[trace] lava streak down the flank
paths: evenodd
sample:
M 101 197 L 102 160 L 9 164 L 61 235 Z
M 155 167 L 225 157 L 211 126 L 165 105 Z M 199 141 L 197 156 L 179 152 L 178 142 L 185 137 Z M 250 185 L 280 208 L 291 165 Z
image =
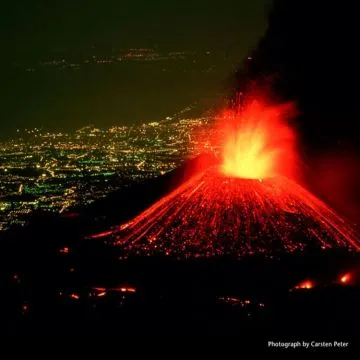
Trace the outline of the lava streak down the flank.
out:
M 263 180 L 237 178 L 225 176 L 218 167 L 213 167 L 197 175 L 129 222 L 113 230 L 111 236 L 117 245 L 121 246 L 125 252 L 148 255 L 159 253 L 183 257 L 215 256 L 220 255 L 244 256 L 254 254 L 270 255 L 274 253 L 301 251 L 310 246 L 324 249 L 329 248 L 343 247 L 360 251 L 360 241 L 356 232 L 329 207 L 301 186 L 285 177 L 279 176 Z

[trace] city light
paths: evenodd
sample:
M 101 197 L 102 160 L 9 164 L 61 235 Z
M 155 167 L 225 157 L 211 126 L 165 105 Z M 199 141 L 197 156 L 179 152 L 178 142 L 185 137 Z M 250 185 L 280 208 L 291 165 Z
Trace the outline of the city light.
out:
M 180 112 L 161 121 L 146 123 L 136 126 L 116 126 L 106 129 L 101 129 L 91 126 L 81 128 L 72 133 L 50 132 L 38 128 L 34 129 L 19 130 L 17 138 L 0 144 L 0 186 L 2 190 L 2 197 L 0 201 L 0 230 L 6 230 L 13 226 L 23 226 L 27 224 L 28 215 L 38 209 L 66 216 L 74 206 L 85 206 L 120 188 L 126 183 L 138 182 L 165 174 L 180 165 L 185 159 L 200 154 L 202 147 L 198 139 L 193 139 L 188 135 L 197 131 L 205 139 L 207 125 L 213 121 L 212 117 L 184 118 L 185 112 Z M 23 172 L 19 173 L 19 169 L 30 169 L 31 173 Z

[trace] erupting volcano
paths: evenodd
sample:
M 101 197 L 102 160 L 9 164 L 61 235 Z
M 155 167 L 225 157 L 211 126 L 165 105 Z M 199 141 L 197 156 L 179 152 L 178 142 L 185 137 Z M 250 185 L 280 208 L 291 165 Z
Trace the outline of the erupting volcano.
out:
M 91 238 L 98 238 L 109 236 L 128 253 L 147 254 L 159 253 L 183 257 L 213 256 L 226 254 L 240 256 L 263 253 L 268 255 L 279 252 L 303 251 L 309 247 L 322 249 L 338 247 L 360 250 L 360 239 L 352 227 L 324 203 L 297 183 L 294 179 L 294 171 L 297 165 L 295 135 L 288 122 L 294 111 L 292 104 L 274 106 L 259 98 L 250 97 L 242 107 L 227 111 L 216 125 L 221 143 L 220 164 L 211 167 L 193 177 L 132 220 L 105 233 L 96 235 Z

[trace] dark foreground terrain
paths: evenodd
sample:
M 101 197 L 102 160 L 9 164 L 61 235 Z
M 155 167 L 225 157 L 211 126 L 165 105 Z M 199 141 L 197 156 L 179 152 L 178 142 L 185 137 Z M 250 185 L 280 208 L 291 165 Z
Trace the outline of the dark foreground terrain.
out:
M 55 241 L 49 237 L 48 242 L 41 240 L 2 250 L 0 315 L 3 338 L 9 341 L 56 344 L 86 341 L 92 343 L 126 345 L 127 341 L 197 341 L 225 340 L 243 348 L 255 346 L 259 349 L 267 349 L 267 341 L 344 341 L 350 344 L 348 349 L 354 350 L 357 345 L 358 326 L 360 318 L 358 308 L 360 298 L 359 275 L 360 264 L 359 256 L 350 252 L 331 251 L 297 255 L 281 255 L 268 258 L 254 256 L 240 260 L 229 258 L 183 260 L 160 257 L 125 257 L 118 248 L 98 241 L 81 240 L 70 246 L 55 237 Z
M 87 235 L 108 229 L 110 224 L 120 224 L 165 194 L 178 184 L 173 179 L 184 180 L 189 176 L 186 166 L 169 175 L 133 187 L 122 194 L 116 194 L 81 213 L 63 217 L 38 214 L 27 228 L 10 231 L 1 238 L 0 265 L 0 310 L 2 341 L 38 344 L 55 344 L 61 346 L 67 343 L 106 344 L 124 345 L 135 342 L 150 341 L 153 345 L 171 342 L 220 344 L 225 341 L 234 345 L 240 351 L 245 348 L 256 350 L 268 349 L 268 341 L 349 341 L 349 346 L 340 351 L 354 350 L 358 343 L 360 313 L 358 307 L 360 296 L 360 258 L 358 253 L 340 249 L 327 251 L 314 247 L 300 253 L 286 254 L 275 250 L 265 256 L 254 255 L 241 258 L 223 257 L 182 259 L 157 255 L 145 257 L 125 253 L 106 238 L 86 240 Z

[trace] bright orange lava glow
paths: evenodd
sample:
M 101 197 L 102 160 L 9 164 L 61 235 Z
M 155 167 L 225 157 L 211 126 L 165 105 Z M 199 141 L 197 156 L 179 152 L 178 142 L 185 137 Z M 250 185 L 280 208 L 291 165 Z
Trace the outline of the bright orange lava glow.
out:
M 60 253 L 68 254 L 69 252 L 69 248 L 67 247 L 65 247 L 59 250 Z
M 306 280 L 304 281 L 295 287 L 295 289 L 311 289 L 315 286 L 314 282 L 313 282 L 310 280 Z
M 340 282 L 343 284 L 348 284 L 351 279 L 351 274 L 349 273 L 342 275 L 340 279 Z
M 108 288 L 97 287 L 93 288 L 93 289 L 100 292 L 97 296 L 102 297 L 100 296 L 105 296 L 107 291 L 114 291 L 127 292 L 134 293 L 136 292 L 136 288 L 132 287 L 126 287 L 112 288 Z
M 134 288 L 129 288 L 124 287 L 120 288 L 120 291 L 123 292 L 130 292 L 135 293 L 136 291 L 136 289 Z
M 250 96 L 241 109 L 233 109 L 226 111 L 222 118 L 220 126 L 225 130 L 225 136 L 222 157 L 222 172 L 227 176 L 251 179 L 262 179 L 272 177 L 279 174 L 286 175 L 293 171 L 295 160 L 295 138 L 294 133 L 286 121 L 295 113 L 293 104 L 273 105 L 263 96 Z

